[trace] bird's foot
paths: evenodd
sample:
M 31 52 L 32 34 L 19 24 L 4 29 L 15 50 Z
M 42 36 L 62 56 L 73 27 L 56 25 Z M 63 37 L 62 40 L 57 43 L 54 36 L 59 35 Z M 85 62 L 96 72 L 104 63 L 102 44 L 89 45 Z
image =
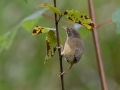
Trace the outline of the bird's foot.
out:
M 57 49 L 61 49 L 60 48 L 62 49 L 63 47 L 61 44 L 60 46 L 56 46 Z
M 61 73 L 60 71 L 59 77 L 65 74 L 67 72 L 65 71 Z

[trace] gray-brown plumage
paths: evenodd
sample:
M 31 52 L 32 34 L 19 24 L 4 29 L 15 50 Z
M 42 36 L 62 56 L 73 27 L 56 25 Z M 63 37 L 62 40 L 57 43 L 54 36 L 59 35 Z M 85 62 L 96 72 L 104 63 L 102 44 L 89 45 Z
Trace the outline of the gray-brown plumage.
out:
M 65 43 L 64 49 L 61 54 L 61 55 L 65 57 L 65 60 L 71 64 L 69 68 L 70 70 L 72 66 L 72 65 L 78 62 L 81 58 L 83 54 L 84 50 L 84 44 L 81 37 L 79 33 L 76 29 L 73 28 L 63 27 L 66 31 L 67 33 L 67 39 Z

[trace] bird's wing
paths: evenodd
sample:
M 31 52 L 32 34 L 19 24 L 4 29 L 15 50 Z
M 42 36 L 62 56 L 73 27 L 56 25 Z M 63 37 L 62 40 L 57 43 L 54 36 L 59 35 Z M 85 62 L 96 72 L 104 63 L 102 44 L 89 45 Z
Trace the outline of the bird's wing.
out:
M 84 50 L 84 47 L 83 42 L 79 41 L 81 40 L 77 38 L 72 38 L 70 39 L 69 40 L 69 44 L 71 49 L 74 54 L 75 63 L 76 62 L 78 62 L 80 60 Z M 74 42 L 75 43 L 72 42 L 73 40 Z
M 74 52 L 75 63 L 76 62 L 78 62 L 81 58 L 80 51 L 81 50 L 77 48 Z

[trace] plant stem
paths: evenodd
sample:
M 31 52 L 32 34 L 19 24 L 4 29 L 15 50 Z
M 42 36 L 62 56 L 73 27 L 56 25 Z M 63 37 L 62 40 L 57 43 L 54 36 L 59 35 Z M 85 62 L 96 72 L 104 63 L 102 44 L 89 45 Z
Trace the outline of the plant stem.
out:
M 112 22 L 112 18 L 109 18 L 109 19 L 103 22 L 97 26 L 97 29 L 111 22 Z
M 55 20 L 56 30 L 57 42 L 58 47 L 60 47 L 59 32 L 58 29 L 58 25 L 57 14 L 55 12 Z M 60 73 L 64 72 L 63 71 L 62 59 L 61 52 L 61 48 L 58 48 L 59 57 L 60 67 Z M 61 81 L 62 90 L 66 90 L 64 88 L 64 80 L 63 75 L 60 75 Z M 56 0 L 52 0 L 54 1 L 54 7 L 56 7 Z
M 100 75 L 101 84 L 102 86 L 102 90 L 108 90 L 108 89 L 105 76 L 103 64 L 101 55 L 99 43 L 98 38 L 97 30 L 95 20 L 95 16 L 94 12 L 93 1 L 92 0 L 88 0 L 88 1 L 90 12 L 91 17 L 94 23 L 94 27 L 95 25 L 93 32 L 92 30 L 94 42 L 95 46 L 97 59 L 98 67 Z
M 68 25 L 73 26 L 75 24 L 73 22 L 65 21 L 67 20 L 60 19 L 60 23 L 61 22 Z M 56 20 L 55 19 L 53 16 L 45 15 L 47 14 L 43 14 L 41 15 L 52 20 Z

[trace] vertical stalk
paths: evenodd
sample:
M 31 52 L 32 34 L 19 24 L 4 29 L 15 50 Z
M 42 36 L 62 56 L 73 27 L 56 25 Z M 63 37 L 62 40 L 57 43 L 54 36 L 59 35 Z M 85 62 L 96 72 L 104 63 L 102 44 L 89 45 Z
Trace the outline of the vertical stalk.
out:
M 94 9 L 93 2 L 92 0 L 88 0 L 89 7 L 90 11 L 89 9 L 90 13 L 90 15 L 93 21 L 95 26 L 93 32 L 92 30 L 93 36 L 95 47 L 97 59 L 98 67 L 100 75 L 101 84 L 102 86 L 102 90 L 108 90 L 108 89 L 105 76 L 103 64 L 101 55 L 100 48 L 99 44 L 97 31 L 95 19 Z
M 57 14 L 55 12 L 55 23 L 56 29 L 57 43 L 58 47 L 60 47 L 59 33 L 58 29 L 58 25 Z M 64 72 L 63 71 L 62 59 L 61 52 L 61 48 L 58 48 L 59 57 L 60 67 L 60 73 Z M 66 90 L 64 88 L 64 80 L 63 75 L 60 75 L 61 81 L 62 90 Z M 52 0 L 54 1 L 54 7 L 56 7 L 56 0 Z

